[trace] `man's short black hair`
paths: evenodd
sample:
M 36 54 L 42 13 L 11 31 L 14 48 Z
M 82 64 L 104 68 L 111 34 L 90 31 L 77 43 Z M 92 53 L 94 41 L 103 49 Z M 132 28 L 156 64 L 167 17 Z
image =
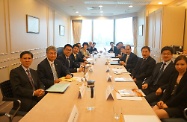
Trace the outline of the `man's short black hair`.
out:
M 92 43 L 96 45 L 96 42 L 94 42 Z
M 26 54 L 32 55 L 31 56 L 33 59 L 33 54 L 29 51 L 24 51 L 20 54 L 20 58 L 24 57 L 22 56 Z
M 86 42 L 85 41 L 82 45 L 84 48 L 84 45 L 87 45 L 88 47 L 88 43 Z
M 64 47 L 64 49 L 67 47 L 71 47 L 72 49 L 72 45 L 68 44 L 67 43 Z
M 74 44 L 73 47 L 74 49 L 74 47 L 78 47 L 79 48 L 78 44 Z
M 110 42 L 110 46 L 112 44 L 114 44 L 114 42 Z
M 127 45 L 124 47 L 128 47 L 127 46 L 131 49 L 131 45 Z
M 149 53 L 150 51 L 150 47 L 146 46 L 144 46 L 141 48 L 141 52 L 143 49 L 148 49 Z
M 125 49 L 125 46 L 120 47 L 124 49 Z
M 170 51 L 172 55 L 173 53 L 173 48 L 169 46 L 166 46 L 161 49 L 161 53 L 166 50 Z

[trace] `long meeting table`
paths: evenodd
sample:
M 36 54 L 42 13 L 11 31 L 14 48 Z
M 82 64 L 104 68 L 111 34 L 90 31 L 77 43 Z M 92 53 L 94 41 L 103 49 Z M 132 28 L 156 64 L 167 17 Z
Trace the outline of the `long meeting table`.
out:
M 105 55 L 101 55 L 101 57 L 96 59 L 93 67 L 93 72 L 89 72 L 89 79 L 95 80 L 95 85 L 94 90 L 95 94 L 94 101 L 94 110 L 90 111 L 89 112 L 86 108 L 89 101 L 84 95 L 80 100 L 78 97 L 80 87 L 82 83 L 77 81 L 72 81 L 70 85 L 67 90 L 63 94 L 57 93 L 47 93 L 42 100 L 27 113 L 19 122 L 67 122 L 68 120 L 74 105 L 76 105 L 79 114 L 77 121 L 80 122 L 112 122 L 116 121 L 114 118 L 114 108 L 117 106 L 121 108 L 121 113 L 124 115 L 148 115 L 156 116 L 154 122 L 160 122 L 159 118 L 155 114 L 151 107 L 142 96 L 142 100 L 137 101 L 127 100 L 116 100 L 116 90 L 125 89 L 130 89 L 137 88 L 134 82 L 115 82 L 114 79 L 116 77 L 130 77 L 130 74 L 123 74 L 117 75 L 110 69 L 118 67 L 124 68 L 123 66 L 109 65 L 105 65 L 106 59 Z M 108 86 L 112 86 L 115 90 L 112 91 L 114 96 L 114 100 L 106 100 L 106 90 Z M 84 77 L 84 72 L 74 73 L 74 77 Z M 111 75 L 112 82 L 107 82 L 108 75 Z M 111 71 L 106 72 L 108 66 Z M 85 84 L 87 82 L 82 82 Z

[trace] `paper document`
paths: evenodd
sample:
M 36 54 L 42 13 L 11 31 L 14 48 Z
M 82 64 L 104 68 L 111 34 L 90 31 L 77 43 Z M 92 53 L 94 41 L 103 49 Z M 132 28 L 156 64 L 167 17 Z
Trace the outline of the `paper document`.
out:
M 70 83 L 57 83 L 53 85 L 45 91 L 49 92 L 53 92 L 60 93 L 64 93 L 67 88 L 69 87 Z
M 137 89 L 121 89 L 123 90 L 118 90 L 118 92 L 121 96 L 122 97 L 143 97 L 146 95 L 141 91 L 143 90 Z
M 124 115 L 124 121 L 127 122 L 161 122 L 156 115 Z
M 128 71 L 124 68 L 112 68 L 113 72 L 116 73 L 126 73 Z
M 118 93 L 116 93 L 116 98 L 119 100 L 127 100 L 138 101 L 143 99 L 140 97 L 123 97 Z
M 132 82 L 133 80 L 131 77 L 127 78 L 117 78 L 119 77 L 113 79 L 115 80 L 113 81 L 118 82 Z
M 111 61 L 117 61 L 121 59 L 118 58 L 111 58 Z

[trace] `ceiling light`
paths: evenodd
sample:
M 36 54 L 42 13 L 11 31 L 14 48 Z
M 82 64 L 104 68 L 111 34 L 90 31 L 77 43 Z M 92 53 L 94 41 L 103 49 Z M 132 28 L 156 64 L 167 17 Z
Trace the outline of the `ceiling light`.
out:
M 160 5 L 164 3 L 160 2 L 158 2 L 159 5 L 160 3 Z
M 103 11 L 100 11 L 100 13 L 103 13 Z
M 79 16 L 81 16 L 80 14 Z
M 77 10 L 75 13 L 79 13 Z
M 102 8 L 104 6 L 101 5 L 98 7 Z
M 131 8 L 134 6 L 130 5 L 128 6 Z

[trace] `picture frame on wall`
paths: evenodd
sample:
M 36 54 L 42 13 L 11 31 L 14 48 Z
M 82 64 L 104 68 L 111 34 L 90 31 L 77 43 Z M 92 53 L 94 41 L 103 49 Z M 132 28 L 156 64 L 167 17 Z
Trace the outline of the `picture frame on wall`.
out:
M 26 15 L 26 32 L 29 33 L 39 34 L 40 29 L 39 25 L 40 27 L 40 21 L 38 17 L 35 17 L 30 15 Z
M 59 34 L 60 36 L 64 36 L 65 34 L 65 27 L 63 25 L 59 25 Z
M 140 25 L 138 31 L 139 36 L 143 36 L 143 25 Z

